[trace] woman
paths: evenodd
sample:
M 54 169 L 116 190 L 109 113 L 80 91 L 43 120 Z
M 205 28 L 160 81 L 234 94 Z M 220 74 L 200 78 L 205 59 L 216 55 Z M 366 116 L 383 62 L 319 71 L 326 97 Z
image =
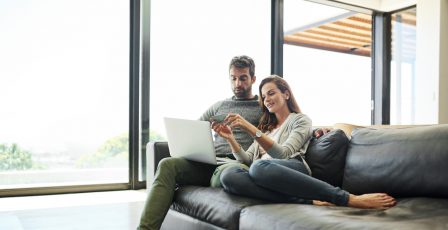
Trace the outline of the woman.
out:
M 383 193 L 376 193 L 360 195 L 354 195 L 320 180 L 311 177 L 311 171 L 305 161 L 304 156 L 311 137 L 311 121 L 306 115 L 302 114 L 289 86 L 285 80 L 278 76 L 272 75 L 261 82 L 259 87 L 260 103 L 263 113 L 258 129 L 237 114 L 229 114 L 222 123 L 212 123 L 212 128 L 230 144 L 233 154 L 237 160 L 249 166 L 249 170 L 239 167 L 231 167 L 224 170 L 221 175 L 221 183 L 226 192 L 276 202 L 312 203 L 318 205 L 334 205 L 362 208 L 389 208 L 396 204 L 395 199 Z M 247 150 L 242 149 L 232 134 L 232 129 L 240 128 L 254 137 L 255 141 Z

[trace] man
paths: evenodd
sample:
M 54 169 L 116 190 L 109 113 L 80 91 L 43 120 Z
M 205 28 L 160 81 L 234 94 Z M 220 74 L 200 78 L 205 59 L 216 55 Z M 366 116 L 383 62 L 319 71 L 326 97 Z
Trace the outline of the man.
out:
M 138 229 L 160 229 L 160 228 L 172 202 L 174 196 L 174 192 L 177 185 L 190 185 L 209 186 L 211 177 L 216 167 L 215 165 L 210 165 L 198 162 L 189 161 L 181 158 L 165 158 L 159 163 L 155 178 L 148 195 L 144 209 L 142 213 Z M 261 109 L 258 103 L 258 97 L 252 93 L 252 86 L 256 81 L 254 60 L 247 56 L 236 56 L 231 61 L 229 65 L 229 71 L 231 87 L 234 96 L 214 104 L 200 117 L 200 120 L 209 121 L 212 116 L 222 114 L 235 113 L 239 114 L 254 125 L 257 126 L 261 116 Z M 231 153 L 231 149 L 226 140 L 218 135 L 215 135 L 215 148 L 218 156 L 225 156 Z M 234 129 L 234 136 L 244 149 L 247 149 L 254 139 L 242 130 Z

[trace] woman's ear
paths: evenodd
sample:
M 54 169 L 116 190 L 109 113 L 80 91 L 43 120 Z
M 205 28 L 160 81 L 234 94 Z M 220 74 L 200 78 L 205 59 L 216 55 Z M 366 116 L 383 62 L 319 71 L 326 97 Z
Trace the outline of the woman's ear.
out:
M 288 100 L 289 100 L 290 96 L 290 94 L 288 90 L 286 91 L 285 92 L 285 99 Z

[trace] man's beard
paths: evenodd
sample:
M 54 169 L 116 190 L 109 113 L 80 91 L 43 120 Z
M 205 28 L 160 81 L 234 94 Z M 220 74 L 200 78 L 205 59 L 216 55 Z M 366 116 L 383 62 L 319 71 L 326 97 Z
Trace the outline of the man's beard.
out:
M 249 88 L 244 89 L 246 88 L 240 88 L 238 92 L 236 87 L 233 91 L 234 93 L 234 95 L 238 98 L 247 98 L 249 95 L 251 91 L 251 87 L 247 87 Z

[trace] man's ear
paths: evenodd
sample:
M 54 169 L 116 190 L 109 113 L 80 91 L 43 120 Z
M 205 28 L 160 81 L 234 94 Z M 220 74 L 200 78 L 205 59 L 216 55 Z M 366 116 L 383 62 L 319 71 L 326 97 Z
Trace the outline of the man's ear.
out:
M 256 76 L 255 75 L 251 78 L 252 84 L 255 83 L 256 79 Z

